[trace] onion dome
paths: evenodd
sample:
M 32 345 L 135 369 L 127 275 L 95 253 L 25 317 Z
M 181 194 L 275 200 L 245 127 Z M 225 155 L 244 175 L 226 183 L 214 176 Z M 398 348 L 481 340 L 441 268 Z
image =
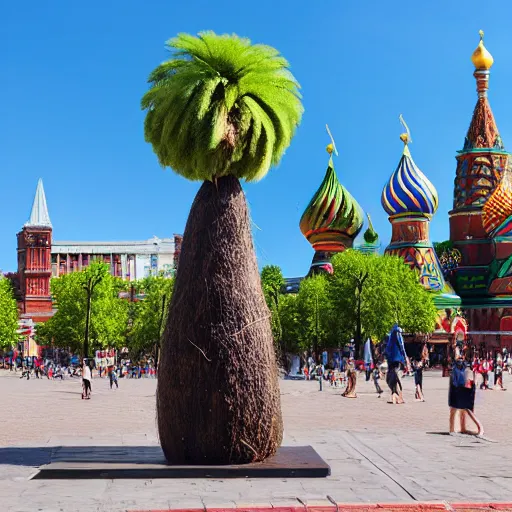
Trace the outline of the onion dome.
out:
M 363 236 L 364 239 L 367 244 L 375 244 L 378 240 L 379 236 L 378 235 L 374 229 L 372 224 L 370 215 L 368 213 L 367 216 L 369 225 Z
M 379 252 L 380 246 L 379 236 L 373 227 L 371 219 L 369 214 L 367 214 L 368 220 L 368 227 L 363 236 L 364 242 L 359 245 L 356 249 L 364 254 L 375 254 Z
M 501 181 L 498 186 L 486 202 L 483 208 L 482 217 L 483 226 L 487 233 L 490 234 L 494 231 L 506 220 L 512 215 L 512 183 L 511 170 L 509 166 L 507 166 L 504 171 Z
M 332 153 L 335 149 L 332 143 L 326 148 L 330 156 L 327 170 L 324 179 L 301 217 L 300 224 L 301 231 L 316 251 L 340 252 L 353 246 L 353 241 L 360 231 L 363 225 L 363 211 L 355 199 L 339 182 L 333 164 Z
M 437 192 L 432 184 L 416 165 L 412 158 L 407 144 L 411 142 L 409 132 L 407 126 L 400 115 L 401 120 L 408 132 L 399 136 L 404 143 L 404 148 L 403 153 L 397 168 L 384 188 L 382 193 L 381 202 L 384 209 L 390 216 L 409 214 L 421 214 L 430 218 L 436 211 L 438 206 L 438 197 Z
M 485 47 L 483 41 L 484 32 L 481 29 L 479 32 L 480 37 L 480 41 L 477 47 L 473 53 L 471 57 L 473 64 L 477 70 L 488 70 L 492 67 L 494 60 L 492 56 L 489 51 Z

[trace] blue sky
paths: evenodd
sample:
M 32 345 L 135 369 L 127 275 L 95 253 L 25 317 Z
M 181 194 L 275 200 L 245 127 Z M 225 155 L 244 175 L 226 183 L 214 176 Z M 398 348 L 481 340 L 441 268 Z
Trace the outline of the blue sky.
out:
M 198 183 L 190 183 L 169 170 L 163 172 L 143 136 L 143 113 L 139 107 L 149 72 L 168 56 L 163 43 L 180 31 L 194 33 L 207 29 L 238 34 L 277 47 L 290 62 L 294 74 L 301 84 L 305 110 L 303 121 L 281 164 L 261 182 L 245 186 L 253 220 L 255 244 L 260 264 L 279 264 L 287 277 L 306 274 L 314 251 L 298 229 L 300 215 L 323 178 L 327 163 L 325 123 L 330 126 L 341 154 L 334 162 L 341 181 L 370 215 L 384 247 L 389 241 L 391 228 L 379 201 L 382 187 L 397 165 L 401 152 L 399 113 L 403 113 L 412 133 L 411 155 L 439 192 L 440 206 L 431 226 L 432 240 L 448 239 L 448 213 L 452 204 L 456 151 L 461 149 L 477 96 L 470 57 L 478 42 L 478 29 L 486 30 L 485 42 L 495 59 L 490 81 L 490 99 L 505 146 L 512 149 L 512 109 L 510 99 L 512 76 L 512 32 L 503 29 L 503 20 L 512 19 L 512 3 L 506 0 L 496 1 L 486 10 L 482 1 L 446 2 L 347 1 L 297 2 L 262 0 L 255 2 L 92 0 L 85 2 L 28 0 L 4 3 L 0 10 L 2 61 L 0 133 L 0 269 L 16 269 L 16 234 L 28 217 L 38 178 L 43 178 L 56 240 L 136 240 L 182 232 Z

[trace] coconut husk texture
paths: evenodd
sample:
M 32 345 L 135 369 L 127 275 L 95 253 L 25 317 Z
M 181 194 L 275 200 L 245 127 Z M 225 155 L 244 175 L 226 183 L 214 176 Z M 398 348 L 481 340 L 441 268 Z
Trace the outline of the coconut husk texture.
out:
M 247 203 L 239 181 L 234 176 L 219 178 L 216 183 L 204 182 L 194 200 L 185 229 L 174 291 L 163 337 L 157 387 L 157 417 L 160 442 L 168 462 L 172 464 L 241 464 L 260 461 L 275 454 L 281 443 L 283 429 L 276 358 L 271 329 L 270 314 L 263 295 L 253 244 Z

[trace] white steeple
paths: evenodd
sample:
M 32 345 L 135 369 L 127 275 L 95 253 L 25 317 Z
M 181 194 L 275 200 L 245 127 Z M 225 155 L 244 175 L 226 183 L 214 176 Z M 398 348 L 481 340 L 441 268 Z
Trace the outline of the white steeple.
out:
M 39 179 L 29 220 L 24 226 L 27 227 L 45 227 L 52 228 L 52 226 L 49 215 L 46 200 L 42 179 Z

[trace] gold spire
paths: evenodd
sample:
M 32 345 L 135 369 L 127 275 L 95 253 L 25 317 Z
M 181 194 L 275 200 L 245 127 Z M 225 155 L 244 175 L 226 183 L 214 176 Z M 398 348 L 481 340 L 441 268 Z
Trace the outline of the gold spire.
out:
M 408 148 L 408 144 L 412 142 L 412 138 L 410 134 L 410 131 L 404 119 L 403 118 L 402 114 L 400 114 L 399 119 L 400 123 L 402 124 L 406 131 L 406 133 L 404 133 L 400 134 L 400 138 L 404 144 L 404 147 L 403 154 L 410 156 L 410 153 Z
M 477 47 L 473 53 L 471 58 L 474 65 L 477 70 L 488 70 L 492 67 L 494 60 L 492 56 L 489 51 L 485 48 L 483 40 L 484 34 L 483 30 L 480 30 L 479 33 L 480 37 L 480 41 Z

